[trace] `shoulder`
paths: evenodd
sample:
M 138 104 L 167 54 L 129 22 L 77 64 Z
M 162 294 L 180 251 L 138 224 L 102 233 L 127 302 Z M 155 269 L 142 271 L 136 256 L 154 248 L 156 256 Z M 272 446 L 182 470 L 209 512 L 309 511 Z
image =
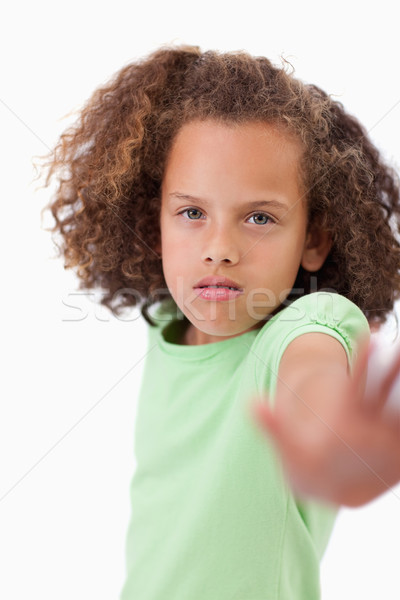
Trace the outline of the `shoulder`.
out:
M 337 293 L 320 291 L 306 295 L 296 300 L 277 314 L 273 326 L 282 336 L 299 334 L 305 329 L 318 331 L 322 328 L 328 329 L 345 338 L 351 338 L 369 331 L 368 321 L 360 309 L 351 301 Z
M 297 299 L 282 310 L 263 326 L 256 338 L 254 346 L 255 353 L 269 363 L 272 372 L 277 373 L 282 356 L 291 342 L 300 336 L 311 333 L 325 334 L 337 340 L 342 346 L 346 354 L 349 365 L 352 365 L 356 357 L 358 340 L 369 335 L 369 327 L 367 319 L 359 308 L 349 300 L 338 294 L 331 292 L 316 292 Z

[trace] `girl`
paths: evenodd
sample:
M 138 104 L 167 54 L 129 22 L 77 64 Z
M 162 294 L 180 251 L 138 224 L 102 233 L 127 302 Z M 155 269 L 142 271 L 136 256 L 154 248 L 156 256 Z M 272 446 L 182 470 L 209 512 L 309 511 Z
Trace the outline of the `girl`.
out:
M 139 303 L 149 326 L 149 344 L 139 403 L 135 437 L 136 469 L 131 487 L 132 515 L 127 537 L 127 577 L 120 600 L 312 600 L 319 597 L 319 561 L 326 546 L 338 504 L 360 505 L 400 480 L 400 444 L 395 418 L 386 415 L 383 408 L 400 365 L 397 359 L 371 399 L 362 391 L 368 355 L 366 340 L 369 328 L 383 323 L 399 293 L 399 190 L 395 174 L 386 166 L 359 123 L 318 87 L 304 84 L 266 60 L 239 53 L 202 52 L 196 47 L 165 48 L 121 70 L 109 84 L 95 92 L 75 125 L 63 134 L 50 159 L 47 182 L 56 174 L 60 183 L 51 207 L 67 268 L 76 268 L 82 287 L 103 289 L 103 304 L 116 311 Z M 285 465 L 292 487 L 282 474 Z

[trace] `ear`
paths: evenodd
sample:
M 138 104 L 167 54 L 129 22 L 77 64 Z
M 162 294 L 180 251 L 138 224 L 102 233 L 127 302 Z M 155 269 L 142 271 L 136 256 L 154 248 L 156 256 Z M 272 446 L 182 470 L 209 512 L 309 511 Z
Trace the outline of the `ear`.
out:
M 304 269 L 310 272 L 318 271 L 322 266 L 328 255 L 332 245 L 332 240 L 330 234 L 322 228 L 314 228 L 308 232 L 302 256 L 301 265 Z

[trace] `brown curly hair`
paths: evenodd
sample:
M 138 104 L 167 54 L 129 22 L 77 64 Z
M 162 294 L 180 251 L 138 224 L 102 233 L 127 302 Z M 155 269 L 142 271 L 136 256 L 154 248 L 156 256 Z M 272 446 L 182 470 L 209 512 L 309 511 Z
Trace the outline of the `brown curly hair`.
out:
M 399 293 L 399 182 L 395 171 L 386 165 L 359 122 L 318 87 L 302 83 L 284 68 L 279 68 L 263 57 L 253 57 L 244 52 L 229 53 L 203 52 L 197 46 L 163 47 L 146 58 L 122 68 L 108 84 L 98 89 L 81 111 L 78 121 L 64 133 L 44 164 L 47 174 L 45 185 L 56 175 L 59 185 L 49 207 L 56 222 L 52 230 L 58 234 L 60 253 L 64 255 L 66 267 L 75 268 L 81 280 L 81 288 L 98 288 L 104 291 L 102 303 L 116 311 L 139 304 L 145 318 L 151 322 L 148 310 L 166 288 L 160 257 L 156 250 L 160 243 L 159 219 L 161 186 L 166 159 L 173 140 L 183 124 L 196 119 L 212 119 L 228 123 L 265 122 L 281 125 L 303 142 L 304 150 L 301 171 L 306 191 L 310 227 L 317 223 L 330 233 L 333 241 L 331 252 L 315 278 L 317 289 L 332 288 L 357 304 L 371 322 L 383 323 Z M 295 287 L 310 291 L 310 275 L 300 267 Z

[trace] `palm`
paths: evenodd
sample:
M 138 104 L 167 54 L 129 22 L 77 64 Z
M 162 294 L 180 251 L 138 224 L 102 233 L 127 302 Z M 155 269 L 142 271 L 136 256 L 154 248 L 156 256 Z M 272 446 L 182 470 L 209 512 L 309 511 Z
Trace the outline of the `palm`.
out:
M 257 404 L 255 408 L 257 420 L 271 435 L 280 453 L 289 478 L 294 488 L 298 493 L 315 496 L 334 503 L 355 506 L 366 503 L 389 489 L 400 480 L 400 413 L 384 411 L 393 384 L 400 372 L 400 354 L 396 359 L 387 374 L 375 383 L 375 391 L 368 389 L 364 392 L 364 383 L 370 350 L 365 346 L 355 366 L 353 378 L 348 380 L 342 389 L 338 390 L 337 402 L 324 405 L 317 415 L 314 411 L 305 427 L 297 427 L 293 419 L 286 419 L 278 409 L 273 412 L 265 403 Z

